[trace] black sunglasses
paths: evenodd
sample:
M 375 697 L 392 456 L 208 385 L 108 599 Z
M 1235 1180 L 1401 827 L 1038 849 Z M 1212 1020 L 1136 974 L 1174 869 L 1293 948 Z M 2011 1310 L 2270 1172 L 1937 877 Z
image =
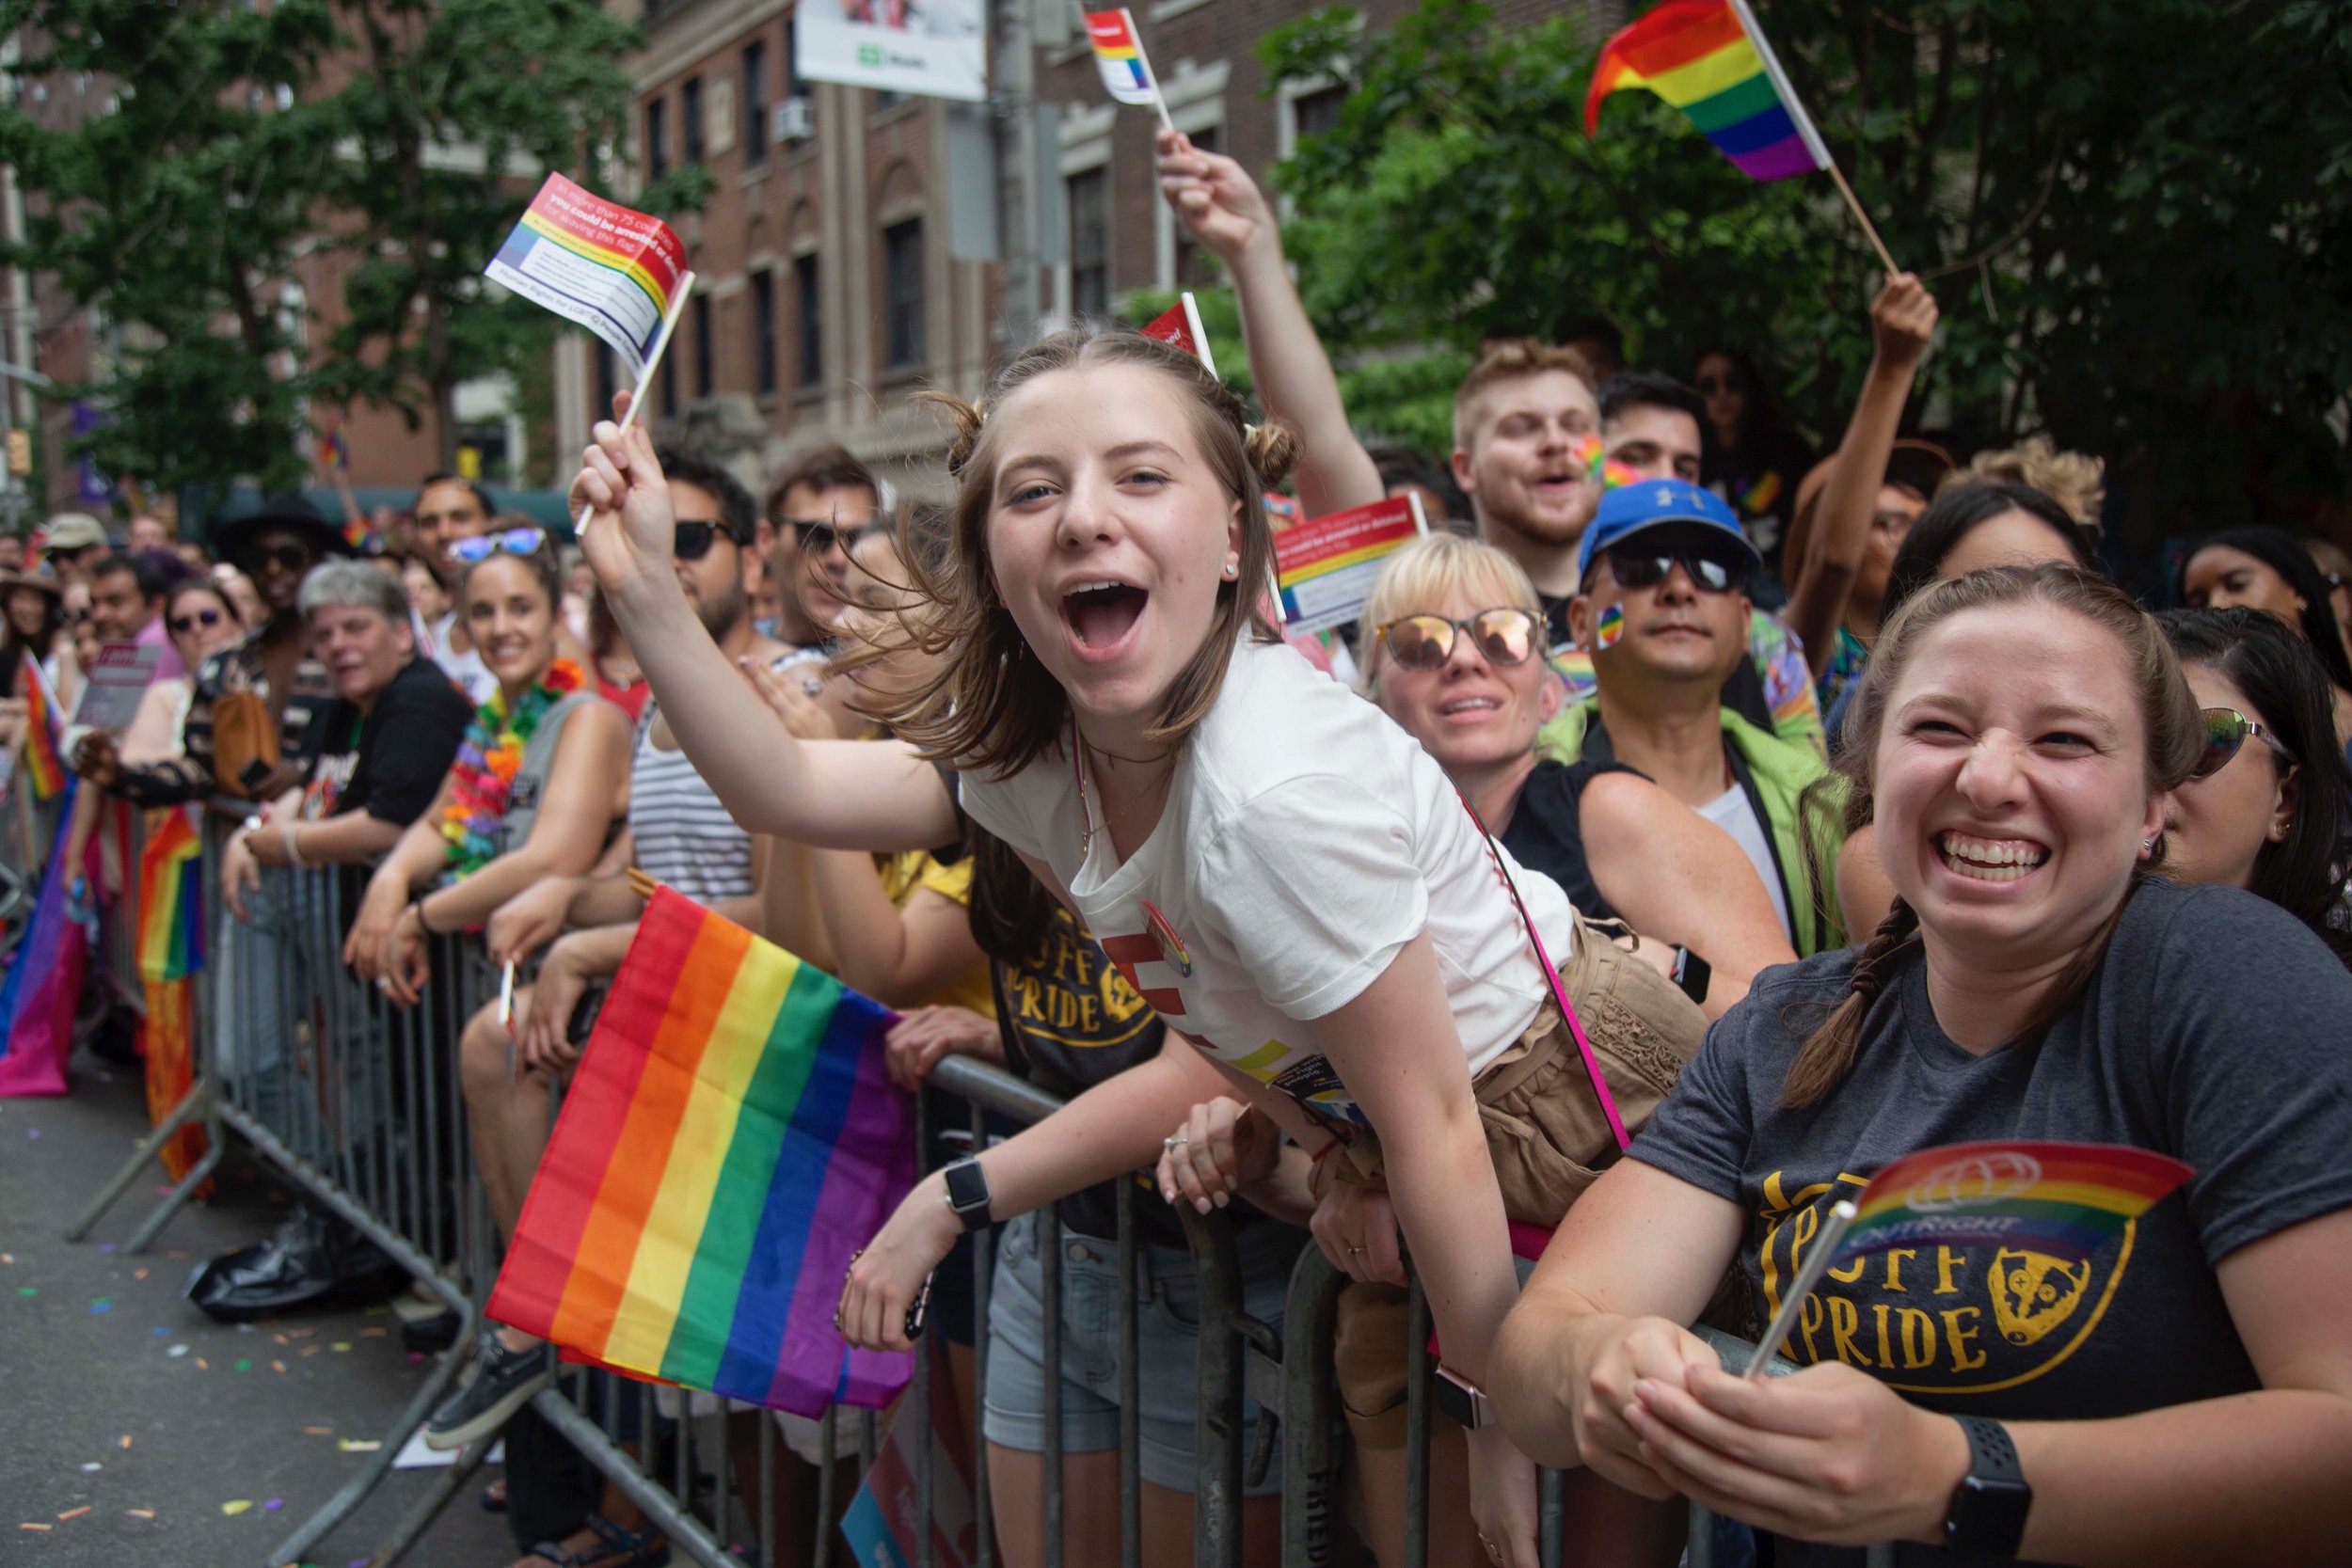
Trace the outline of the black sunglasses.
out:
M 829 552 L 837 546 L 846 552 L 882 525 L 871 524 L 857 528 L 842 528 L 829 521 L 796 519 L 782 519 L 782 525 L 793 530 L 801 551 L 821 555 Z
M 2201 708 L 2202 747 L 2189 776 L 2193 779 L 2207 779 L 2221 770 L 2235 757 L 2249 736 L 2265 741 L 2289 768 L 2298 765 L 2296 756 L 2274 736 L 2266 726 L 2248 719 L 2236 710 L 2224 707 Z
M 252 546 L 239 553 L 237 564 L 247 576 L 257 576 L 265 565 L 273 564 L 291 572 L 302 572 L 317 560 L 316 552 L 305 545 L 287 543 L 270 546 Z
M 1629 589 L 1651 588 L 1664 581 L 1677 562 L 1683 566 L 1695 589 L 1715 594 L 1729 592 L 1745 578 L 1745 563 L 1733 562 L 1702 549 L 1685 548 L 1668 551 L 1625 551 L 1611 549 L 1602 551 L 1619 586 Z
M 226 618 L 218 609 L 205 609 L 189 614 L 171 617 L 168 624 L 170 631 L 185 636 L 199 627 L 209 628 L 220 625 Z
M 1541 622 L 1532 611 L 1515 606 L 1486 610 L 1466 620 L 1454 621 L 1434 613 L 1415 613 L 1391 621 L 1377 630 L 1376 644 L 1385 645 L 1398 667 L 1418 672 L 1442 668 L 1454 650 L 1458 633 L 1467 632 L 1483 658 L 1492 665 L 1510 666 L 1523 663 L 1543 647 Z
M 690 562 L 702 560 L 707 553 L 718 537 L 726 536 L 739 546 L 748 542 L 723 522 L 698 519 L 676 521 L 673 551 L 678 560 Z

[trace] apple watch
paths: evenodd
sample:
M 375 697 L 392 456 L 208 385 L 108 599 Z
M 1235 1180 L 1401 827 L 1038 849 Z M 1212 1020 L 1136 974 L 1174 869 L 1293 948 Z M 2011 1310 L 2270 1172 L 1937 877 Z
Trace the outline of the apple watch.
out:
M 984 1230 L 991 1223 L 992 1196 L 985 1176 L 976 1157 L 967 1155 L 944 1165 L 942 1172 L 946 1189 L 945 1200 L 948 1209 L 960 1218 L 967 1231 Z
M 1437 1369 L 1432 1389 L 1438 1409 L 1466 1429 L 1478 1430 L 1494 1424 L 1497 1418 L 1487 1397 L 1478 1386 L 1440 1363 Z
M 1947 1550 L 2014 1557 L 2019 1549 L 2032 1500 L 2032 1489 L 2025 1480 L 2013 1442 L 2003 1424 L 1979 1416 L 1955 1416 L 1970 1442 L 1970 1469 L 1954 1490 L 1945 1520 L 1944 1540 Z

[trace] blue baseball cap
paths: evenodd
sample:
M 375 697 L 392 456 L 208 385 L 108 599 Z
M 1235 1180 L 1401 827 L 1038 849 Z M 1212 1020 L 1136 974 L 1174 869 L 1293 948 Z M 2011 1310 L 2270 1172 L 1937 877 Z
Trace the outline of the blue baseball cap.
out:
M 1685 482 L 1674 480 L 1642 480 L 1607 490 L 1582 537 L 1579 560 L 1580 577 L 1588 575 L 1597 555 L 1653 528 L 1675 527 L 1683 531 L 1715 531 L 1727 537 L 1750 572 L 1762 569 L 1762 558 L 1747 538 L 1728 504 L 1710 492 Z

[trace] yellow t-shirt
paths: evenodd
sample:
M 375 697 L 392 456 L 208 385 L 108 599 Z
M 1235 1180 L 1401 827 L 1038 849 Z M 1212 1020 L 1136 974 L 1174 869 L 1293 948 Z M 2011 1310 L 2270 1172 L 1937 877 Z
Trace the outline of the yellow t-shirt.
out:
M 930 851 L 914 850 L 875 857 L 886 894 L 895 905 L 902 911 L 919 890 L 930 889 L 969 909 L 974 863 L 969 855 L 951 865 L 939 863 Z M 983 959 L 958 979 L 923 1000 L 925 1005 L 961 1006 L 993 1019 L 996 1013 L 988 962 Z

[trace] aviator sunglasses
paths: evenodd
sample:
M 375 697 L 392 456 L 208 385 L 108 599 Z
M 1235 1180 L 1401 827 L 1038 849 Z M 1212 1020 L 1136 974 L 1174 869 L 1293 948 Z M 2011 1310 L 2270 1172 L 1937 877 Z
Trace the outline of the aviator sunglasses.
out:
M 1663 582 L 1677 562 L 1684 567 L 1692 584 L 1699 591 L 1713 594 L 1728 593 L 1745 578 L 1745 566 L 1701 549 L 1684 548 L 1668 551 L 1604 549 L 1617 585 L 1627 589 L 1646 589 Z
M 519 527 L 496 532 L 480 535 L 455 541 L 449 547 L 450 553 L 455 560 L 468 564 L 479 563 L 499 553 L 527 557 L 537 553 L 546 544 L 547 534 L 537 527 Z
M 1410 614 L 1385 624 L 1376 633 L 1375 645 L 1384 644 L 1399 668 L 1415 671 L 1435 670 L 1444 665 L 1454 650 L 1457 633 L 1468 632 L 1479 653 L 1490 664 L 1503 666 L 1521 664 L 1542 647 L 1542 627 L 1536 615 L 1517 606 L 1486 610 L 1458 622 L 1431 612 Z
M 2248 719 L 2235 709 L 2221 707 L 2201 708 L 2202 746 L 2189 777 L 2203 780 L 2218 772 L 2233 759 L 2249 736 L 2265 742 L 2288 767 L 2297 766 L 2297 759 L 2275 736 L 2266 726 Z

